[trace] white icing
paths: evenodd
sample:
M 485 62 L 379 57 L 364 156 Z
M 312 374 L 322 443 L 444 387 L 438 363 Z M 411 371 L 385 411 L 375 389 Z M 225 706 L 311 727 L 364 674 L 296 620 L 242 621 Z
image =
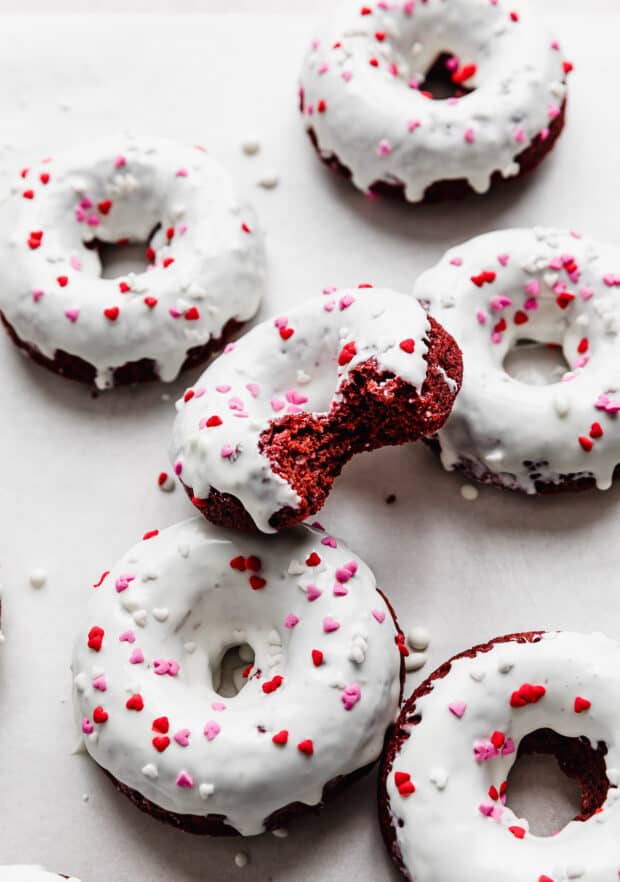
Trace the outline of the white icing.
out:
M 562 55 L 537 16 L 534 3 L 515 0 L 492 3 L 487 0 L 438 0 L 380 3 L 345 0 L 306 54 L 301 76 L 305 107 L 305 125 L 315 131 L 322 156 L 336 155 L 351 172 L 354 184 L 364 191 L 377 181 L 404 183 L 406 199 L 417 203 L 432 182 L 465 178 L 477 192 L 487 191 L 494 171 L 508 177 L 519 173 L 515 159 L 542 133 L 544 138 L 552 119 L 558 114 L 566 93 Z M 476 90 L 459 99 L 429 100 L 417 88 L 437 57 L 444 51 L 458 57 L 460 66 L 476 64 L 477 72 L 465 85 Z M 520 21 L 511 21 L 510 12 L 517 11 Z M 371 14 L 362 15 L 363 7 L 372 9 Z
M 228 319 L 247 320 L 256 312 L 262 291 L 264 264 L 262 238 L 252 209 L 239 203 L 226 171 L 201 149 L 155 138 L 121 136 L 86 145 L 57 158 L 34 164 L 13 188 L 13 196 L 3 209 L 3 223 L 9 230 L 0 243 L 0 309 L 22 339 L 34 345 L 50 359 L 59 349 L 83 359 L 97 367 L 97 384 L 101 389 L 112 384 L 112 369 L 143 358 L 154 359 L 160 379 L 171 382 L 177 375 L 189 349 L 219 337 Z M 103 279 L 98 251 L 85 247 L 88 242 L 146 241 L 157 224 L 161 225 L 150 243 L 157 256 L 146 272 Z M 103 310 L 120 309 L 116 319 L 107 318 Z M 36 247 L 32 234 L 41 233 L 40 246 Z M 69 279 L 63 288 L 57 278 Z M 130 286 L 124 294 L 118 285 Z M 40 176 L 50 175 L 45 185 Z M 174 228 L 171 240 L 166 233 Z
M 620 803 L 615 790 L 610 789 L 602 811 L 584 822 L 574 820 L 553 836 L 541 837 L 527 832 L 527 820 L 518 818 L 509 807 L 489 796 L 489 787 L 501 788 L 515 759 L 519 743 L 526 734 L 547 727 L 566 737 L 586 736 L 595 748 L 602 740 L 608 747 L 605 761 L 610 770 L 617 766 L 620 756 L 617 698 L 620 645 L 601 634 L 586 635 L 567 633 L 547 634 L 538 643 L 502 643 L 476 657 L 454 660 L 447 676 L 433 681 L 433 692 L 418 699 L 414 713 L 422 715 L 395 758 L 386 783 L 396 838 L 408 876 L 418 882 L 443 882 L 453 876 L 456 861 L 461 882 L 490 882 L 499 878 L 508 882 L 536 881 L 543 875 L 560 882 L 574 877 L 573 869 L 580 866 L 590 882 L 604 882 L 617 877 L 617 842 L 620 831 Z M 510 705 L 511 694 L 525 684 L 543 685 L 547 691 L 537 703 L 515 708 Z M 493 732 L 504 733 L 508 752 L 483 760 L 475 759 L 474 746 L 488 743 Z M 395 771 L 410 774 L 416 792 L 403 798 L 395 783 Z M 578 713 L 574 709 L 577 696 L 591 701 L 591 709 Z M 524 838 L 518 839 L 507 829 L 512 826 L 526 829 Z M 471 673 L 484 673 L 482 680 L 473 680 Z M 502 673 L 507 661 L 511 670 Z
M 464 462 L 476 477 L 483 478 L 490 473 L 505 486 L 535 493 L 536 474 L 545 482 L 559 482 L 561 474 L 594 477 L 600 490 L 610 487 L 615 466 L 620 460 L 620 427 L 614 403 L 620 401 L 620 303 L 617 285 L 620 281 L 620 250 L 572 234 L 549 229 L 519 229 L 489 233 L 451 249 L 436 266 L 419 277 L 413 293 L 456 339 L 463 353 L 464 381 L 451 415 L 438 434 L 444 467 L 451 469 Z M 514 344 L 523 339 L 559 344 L 571 370 L 556 383 L 541 386 L 529 385 L 512 378 L 503 367 L 504 358 Z M 471 281 L 485 271 L 497 274 L 495 280 L 479 287 Z M 592 423 L 600 423 L 604 437 L 590 438 Z M 565 293 L 575 296 L 564 310 L 556 300 Z M 583 450 L 579 437 L 593 444 L 590 451 Z M 506 330 L 495 329 L 505 319 Z
M 259 834 L 268 815 L 292 802 L 318 805 L 325 783 L 373 762 L 381 751 L 384 733 L 398 711 L 400 661 L 391 616 L 369 568 L 341 543 L 323 544 L 324 533 L 301 526 L 274 537 L 217 530 L 199 517 L 174 526 L 132 548 L 93 593 L 85 626 L 76 641 L 73 659 L 75 713 L 89 754 L 116 778 L 166 810 L 182 814 L 221 814 L 244 835 Z M 254 650 L 255 662 L 244 689 L 232 698 L 222 698 L 214 689 L 213 678 L 227 649 L 248 642 Z M 160 754 L 153 745 L 152 721 L 165 715 L 169 720 L 170 745 Z M 362 631 L 366 635 L 364 659 L 352 662 L 347 655 L 352 636 Z M 260 558 L 259 571 L 233 569 L 229 562 L 239 556 Z M 94 625 L 105 631 L 100 651 L 87 647 L 87 636 Z M 143 698 L 144 710 L 127 710 L 126 701 L 137 693 Z M 143 627 L 136 627 L 130 611 L 136 607 L 146 610 Z M 284 678 L 281 686 L 268 694 L 261 687 L 277 675 Z M 291 560 L 304 561 L 304 572 L 292 577 L 288 571 Z M 307 739 L 313 740 L 314 754 L 307 757 L 296 746 Z M 271 738 L 283 730 L 290 732 L 287 745 L 278 747 Z M 94 708 L 101 705 L 109 716 L 105 723 L 94 723 Z M 166 606 L 169 616 L 159 622 L 152 610 Z M 256 575 L 267 583 L 253 591 L 248 580 Z M 323 664 L 316 666 L 311 656 L 314 649 L 324 652 Z M 313 551 L 321 561 L 312 567 L 305 562 Z M 188 778 L 192 786 L 178 786 L 180 774 Z M 340 570 L 354 560 L 353 575 Z M 347 711 L 348 696 L 360 697 Z M 179 665 L 157 675 L 170 661 Z M 337 584 L 348 593 L 333 593 Z M 338 630 L 325 630 L 337 622 Z
M 57 882 L 62 877 L 58 874 L 48 872 L 37 866 L 32 866 L 20 865 L 18 866 L 0 866 L 0 882 Z M 71 876 L 66 882 L 78 882 L 80 881 Z
M 189 401 L 178 401 L 171 456 L 182 479 L 200 499 L 208 496 L 210 486 L 239 498 L 260 530 L 273 533 L 269 518 L 285 506 L 296 508 L 300 500 L 291 486 L 271 469 L 271 462 L 258 449 L 259 436 L 277 417 L 303 410 L 325 414 L 339 398 L 338 390 L 353 368 L 374 357 L 380 370 L 392 372 L 419 389 L 426 378 L 425 338 L 429 321 L 420 306 L 406 296 L 384 289 L 328 290 L 323 297 L 313 298 L 280 317 L 262 322 L 210 365 L 192 388 L 194 395 Z M 348 364 L 340 366 L 337 359 L 344 345 L 353 340 L 357 351 Z M 416 341 L 413 353 L 403 351 L 398 344 L 405 338 Z M 223 425 L 208 428 L 204 421 L 217 414 Z M 286 340 L 280 336 L 292 329 L 295 333 Z M 222 455 L 228 450 L 234 451 L 233 455 Z

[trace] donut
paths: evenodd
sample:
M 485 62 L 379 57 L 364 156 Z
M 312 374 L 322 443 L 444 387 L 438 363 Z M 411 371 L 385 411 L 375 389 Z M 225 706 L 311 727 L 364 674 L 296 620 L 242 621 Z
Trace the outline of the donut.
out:
M 520 0 L 416 0 L 367 3 L 349 0 L 340 4 L 318 39 L 313 40 L 304 60 L 300 80 L 300 105 L 306 130 L 319 155 L 327 165 L 343 173 L 363 192 L 394 193 L 412 204 L 485 193 L 495 184 L 533 170 L 550 151 L 565 125 L 566 79 L 572 67 L 539 19 L 533 4 Z
M 48 872 L 37 866 L 32 866 L 20 865 L 18 866 L 0 866 L 0 882 L 52 882 L 61 878 L 69 880 L 72 882 L 80 882 L 76 878 L 60 874 Z
M 620 427 L 616 415 L 620 408 L 620 352 L 619 321 L 620 251 L 574 234 L 547 229 L 519 229 L 489 233 L 450 250 L 434 268 L 421 275 L 414 287 L 414 294 L 460 343 L 465 365 L 465 382 L 452 414 L 433 441 L 447 470 L 459 469 L 473 479 L 533 494 L 590 487 L 609 488 L 620 456 Z M 512 378 L 503 367 L 507 354 L 521 341 L 534 341 L 560 348 L 568 367 L 556 382 L 536 387 Z
M 409 297 L 384 289 L 328 289 L 322 297 L 312 298 L 287 313 L 258 325 L 212 364 L 178 402 L 172 447 L 174 469 L 195 504 L 208 519 L 223 526 L 274 532 L 306 518 L 321 508 L 337 475 L 353 454 L 390 444 L 398 444 L 432 434 L 447 418 L 461 382 L 460 353 L 452 338 Z
M 616 831 L 620 830 L 620 806 L 617 787 L 620 776 L 619 724 L 615 721 L 620 645 L 601 634 L 531 632 L 506 636 L 468 650 L 445 663 L 418 688 L 404 706 L 385 755 L 380 778 L 380 819 L 387 848 L 406 880 L 434 882 L 456 877 L 462 882 L 490 882 L 499 878 L 511 882 L 589 879 L 598 882 L 617 877 Z M 517 757 L 526 753 L 546 753 L 555 756 L 565 773 L 578 781 L 581 789 L 581 813 L 553 836 L 536 836 L 529 831 L 527 820 L 516 816 L 505 800 L 509 796 L 508 773 Z
M 316 529 L 297 527 L 276 538 L 217 529 L 198 516 L 160 532 L 150 530 L 98 584 L 90 601 L 87 620 L 76 641 L 73 658 L 75 712 L 87 752 L 137 806 L 160 820 L 192 833 L 253 835 L 282 826 L 304 807 L 319 805 L 324 798 L 367 770 L 380 755 L 386 730 L 394 722 L 399 706 L 404 657 L 408 652 L 391 609 L 367 566 L 337 539 Z M 223 657 L 232 646 L 251 646 L 255 659 L 243 671 L 244 688 L 233 698 L 225 698 L 215 690 Z
M 65 376 L 95 384 L 99 388 L 148 379 L 174 380 L 183 367 L 201 364 L 257 311 L 265 272 L 262 239 L 253 211 L 237 201 L 231 180 L 217 162 L 200 149 L 152 137 L 118 137 L 92 143 L 22 169 L 4 212 L 11 232 L 0 244 L 0 318 L 13 341 L 37 362 Z M 102 277 L 101 244 L 146 243 L 146 270 L 111 279 Z

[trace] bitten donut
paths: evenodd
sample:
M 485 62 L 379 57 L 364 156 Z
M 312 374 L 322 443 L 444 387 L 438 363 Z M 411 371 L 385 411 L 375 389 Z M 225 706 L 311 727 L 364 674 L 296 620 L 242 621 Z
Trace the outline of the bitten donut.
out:
M 620 816 L 617 785 L 620 778 L 620 721 L 616 719 L 620 645 L 604 635 L 561 632 L 514 634 L 471 649 L 447 662 L 416 690 L 404 707 L 387 749 L 380 783 L 380 815 L 387 848 L 406 879 L 421 882 L 443 882 L 451 878 L 464 882 L 538 882 L 563 882 L 582 878 L 600 882 L 617 877 Z M 516 757 L 525 753 L 554 754 L 565 773 L 579 782 L 582 795 L 581 814 L 552 837 L 530 834 L 527 820 L 516 816 L 506 801 L 511 792 L 506 779 Z
M 325 164 L 344 173 L 362 191 L 393 192 L 412 202 L 461 197 L 472 191 L 484 194 L 494 183 L 523 174 L 537 166 L 553 146 L 564 125 L 566 98 L 566 76 L 572 68 L 537 16 L 534 4 L 518 0 L 415 0 L 361 3 L 356 0 L 346 0 L 310 47 L 303 64 L 300 91 L 302 111 L 307 132 Z M 440 93 L 432 80 L 446 80 Z
M 75 710 L 87 751 L 137 806 L 159 819 L 192 833 L 253 835 L 282 825 L 304 807 L 319 805 L 326 796 L 375 762 L 381 751 L 386 730 L 396 718 L 400 696 L 404 639 L 370 569 L 337 539 L 320 531 L 299 526 L 276 538 L 218 530 L 199 517 L 158 532 L 153 530 L 96 584 L 86 624 L 76 640 L 73 662 Z M 255 656 L 244 672 L 246 685 L 234 698 L 224 698 L 215 690 L 223 656 L 232 647 L 248 645 Z
M 96 384 L 100 388 L 145 379 L 173 380 L 184 366 L 200 364 L 254 314 L 260 301 L 264 272 L 263 242 L 252 209 L 239 203 L 227 173 L 202 150 L 160 139 L 123 137 L 97 142 L 23 169 L 3 217 L 9 230 L 0 247 L 0 316 L 13 341 L 39 363 L 64 375 Z M 146 243 L 147 270 L 113 279 L 103 278 L 98 246 L 104 243 Z
M 320 509 L 344 464 L 356 453 L 433 434 L 448 416 L 461 382 L 460 352 L 451 337 L 410 298 L 386 289 L 329 289 L 320 298 L 313 298 L 286 314 L 261 323 L 214 362 L 179 402 L 171 451 L 175 469 L 192 500 L 207 518 L 220 525 L 271 532 L 302 520 Z
M 521 229 L 488 233 L 450 250 L 436 267 L 419 277 L 413 292 L 456 338 L 462 348 L 465 369 L 463 387 L 450 418 L 436 438 L 445 468 L 460 469 L 475 479 L 530 493 L 595 486 L 608 489 L 620 457 L 620 424 L 616 415 L 620 410 L 620 250 L 571 233 L 547 229 Z M 512 378 L 503 367 L 505 357 L 517 342 L 525 340 L 559 346 L 569 367 L 558 382 L 536 387 Z
M 76 878 L 60 874 L 48 872 L 37 866 L 18 865 L 20 866 L 0 866 L 0 882 L 52 882 L 59 879 L 66 879 L 72 882 L 80 882 Z

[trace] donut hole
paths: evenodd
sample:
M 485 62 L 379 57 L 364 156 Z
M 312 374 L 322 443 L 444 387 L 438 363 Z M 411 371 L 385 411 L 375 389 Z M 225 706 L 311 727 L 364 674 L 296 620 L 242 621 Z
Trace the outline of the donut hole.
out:
M 448 52 L 442 52 L 436 58 L 426 72 L 423 79 L 418 85 L 421 92 L 425 93 L 434 100 L 446 100 L 452 98 L 459 98 L 476 91 L 464 83 L 458 84 L 453 81 L 453 76 L 455 72 L 455 55 Z
M 570 367 L 564 355 L 562 348 L 557 344 L 546 343 L 530 339 L 517 339 L 504 356 L 503 368 L 512 378 L 526 385 L 539 386 L 551 385 L 560 382 L 565 374 L 570 371 Z
M 539 729 L 521 739 L 516 759 L 509 773 L 506 804 L 518 818 L 527 818 L 531 834 L 544 837 L 554 835 L 574 820 L 586 821 L 604 804 L 610 784 L 606 772 L 605 756 L 608 748 L 602 741 L 594 748 L 586 737 L 565 737 L 550 729 Z
M 114 242 L 107 241 L 95 238 L 83 244 L 88 249 L 97 252 L 100 264 L 100 278 L 113 280 L 123 278 L 129 273 L 140 274 L 145 272 L 152 264 L 152 260 L 148 257 L 147 251 L 156 233 L 162 225 L 157 223 L 145 241 L 134 239 L 124 239 Z
M 252 673 L 255 657 L 254 651 L 248 643 L 230 646 L 224 653 L 219 664 L 212 671 L 213 685 L 216 692 L 223 697 L 232 698 L 239 694 L 245 686 Z

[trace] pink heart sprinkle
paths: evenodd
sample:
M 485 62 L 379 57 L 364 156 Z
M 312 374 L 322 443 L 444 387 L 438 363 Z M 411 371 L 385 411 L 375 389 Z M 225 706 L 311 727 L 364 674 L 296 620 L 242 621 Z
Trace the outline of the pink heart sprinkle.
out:
M 286 616 L 284 622 L 284 626 L 289 629 L 293 629 L 300 621 L 298 617 L 291 613 Z
M 217 712 L 222 712 L 226 710 L 226 704 L 221 702 L 213 702 L 211 705 L 212 709 Z
M 136 647 L 132 652 L 128 661 L 132 664 L 140 664 L 144 662 L 144 656 L 142 650 Z
M 507 266 L 509 261 L 510 256 L 511 255 L 503 253 L 505 254 L 500 254 L 497 258 L 499 263 L 504 267 L 506 267 Z
M 191 776 L 187 772 L 183 771 L 178 775 L 176 782 L 177 786 L 181 788 L 193 788 L 193 780 Z
M 323 305 L 323 310 L 329 312 L 333 311 L 335 307 L 335 300 L 331 300 L 326 302 Z
M 247 383 L 246 388 L 254 398 L 258 397 L 260 390 L 260 386 L 255 383 Z
M 340 624 L 336 620 L 330 616 L 326 616 L 323 621 L 323 629 L 325 633 L 330 633 L 336 631 L 340 628 Z
M 67 309 L 64 313 L 67 319 L 69 319 L 72 323 L 76 323 L 79 317 L 80 311 L 78 308 L 73 308 Z
M 410 15 L 413 13 L 415 0 L 406 0 L 406 1 L 403 5 L 403 11 L 406 15 Z
M 120 168 L 126 165 L 127 161 L 126 158 L 122 155 L 118 155 L 114 162 L 114 165 L 116 169 Z
M 220 393 L 225 394 L 230 391 L 232 387 L 226 384 L 222 384 L 215 387 L 217 392 Z
M 280 399 L 273 397 L 270 403 L 273 410 L 277 412 L 281 411 L 286 405 L 284 401 Z
M 188 170 L 185 168 L 181 168 L 176 171 L 176 176 L 184 178 L 188 176 Z
M 74 270 L 79 271 L 82 269 L 82 264 L 80 260 L 76 256 L 72 256 L 69 260 L 70 265 Z
M 344 70 L 341 75 L 342 79 L 346 82 L 350 81 L 352 77 L 352 71 L 350 70 Z
M 457 701 L 449 704 L 448 706 L 449 710 L 454 716 L 458 718 L 462 718 L 465 712 L 467 706 L 465 702 L 461 701 Z
M 468 143 L 474 143 L 476 139 L 475 133 L 473 129 L 470 128 L 465 131 L 464 138 L 464 140 Z
M 205 725 L 204 730 L 204 734 L 209 742 L 213 741 L 219 734 L 221 731 L 221 726 L 215 721 L 208 721 Z
M 220 456 L 221 454 L 221 458 L 230 458 L 234 452 L 234 448 L 230 445 L 224 445 L 221 449 Z
M 463 262 L 462 258 L 458 257 L 454 257 L 450 259 L 449 263 L 454 266 L 458 267 L 462 267 Z
M 384 157 L 390 155 L 393 149 L 391 145 L 388 141 L 384 139 L 379 144 L 377 152 L 379 156 Z
M 488 319 L 487 315 L 484 311 L 480 310 L 477 310 L 476 315 L 477 320 L 479 324 L 483 325 L 487 323 Z
M 335 538 L 329 535 L 321 538 L 321 544 L 328 547 L 335 548 L 337 547 L 337 543 Z
M 115 581 L 115 587 L 117 592 L 120 593 L 128 589 L 129 585 L 136 577 L 132 575 L 122 575 Z
M 352 684 L 345 688 L 341 696 L 342 702 L 346 711 L 351 711 L 361 698 L 361 690 L 359 684 Z
M 418 129 L 421 125 L 420 121 L 416 119 L 412 119 L 408 121 L 407 126 L 409 132 L 412 133 Z
M 33 291 L 32 295 L 34 302 L 38 302 L 44 295 L 46 293 L 42 290 L 38 289 Z
M 182 747 L 186 747 L 189 745 L 190 729 L 182 729 L 177 732 L 173 736 L 176 743 Z
M 131 643 L 135 642 L 135 634 L 131 629 L 126 631 L 122 632 L 118 641 Z
M 339 303 L 339 307 L 341 311 L 345 310 L 355 302 L 355 298 L 350 294 L 346 294 L 340 299 Z
M 540 295 L 541 287 L 539 279 L 533 279 L 525 285 L 525 292 L 529 295 L 534 297 Z
M 340 581 L 335 581 L 333 588 L 333 594 L 338 597 L 342 596 L 346 596 L 348 594 L 348 590 Z
M 538 302 L 536 298 L 530 297 L 525 301 L 524 305 L 524 309 L 530 311 L 538 309 Z
M 322 592 L 313 584 L 309 584 L 307 587 L 306 592 L 307 599 L 309 602 L 313 602 L 321 596 Z
M 82 725 L 81 727 L 83 734 L 87 735 L 91 734 L 94 730 L 94 726 L 87 718 L 82 719 Z
M 99 691 L 103 692 L 107 691 L 107 684 L 105 675 L 99 675 L 93 679 L 92 684 L 93 688 Z
M 274 321 L 274 326 L 278 329 L 283 329 L 287 327 L 288 323 L 288 318 L 285 316 L 276 317 Z
M 346 583 L 352 576 L 352 574 L 347 567 L 338 567 L 335 574 L 337 580 L 342 583 Z
M 372 610 L 372 614 L 376 621 L 381 624 L 384 622 L 386 615 L 385 611 L 377 609 Z

